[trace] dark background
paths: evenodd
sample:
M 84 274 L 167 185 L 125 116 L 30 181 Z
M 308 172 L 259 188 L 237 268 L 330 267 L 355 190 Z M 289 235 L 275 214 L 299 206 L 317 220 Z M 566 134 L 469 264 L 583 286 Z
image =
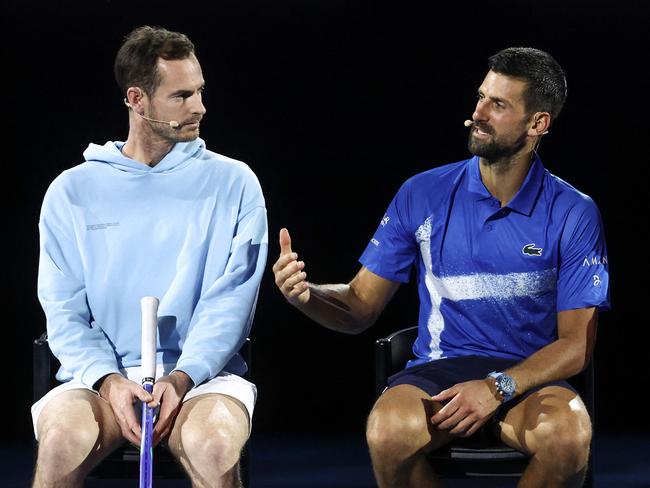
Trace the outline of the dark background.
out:
M 36 296 L 39 207 L 48 183 L 63 170 L 80 162 L 87 143 L 126 138 L 128 116 L 112 77 L 112 62 L 124 34 L 142 24 L 159 25 L 188 34 L 195 44 L 207 84 L 202 135 L 210 149 L 248 163 L 258 175 L 267 199 L 270 251 L 253 330 L 254 350 L 253 376 L 260 390 L 253 431 L 276 434 L 363 433 L 364 420 L 373 402 L 373 341 L 393 330 L 416 323 L 417 305 L 414 285 L 403 287 L 375 326 L 357 337 L 338 334 L 310 323 L 288 305 L 275 288 L 270 269 L 279 252 L 277 232 L 287 226 L 314 282 L 343 282 L 352 278 L 359 266 L 357 261 L 400 183 L 419 171 L 467 157 L 465 119 L 471 117 L 477 88 L 486 73 L 486 57 L 507 46 L 528 45 L 549 51 L 566 70 L 570 94 L 564 111 L 539 150 L 547 168 L 594 198 L 603 213 L 609 248 L 613 311 L 602 315 L 597 348 L 597 432 L 650 433 L 650 423 L 638 391 L 647 388 L 646 346 L 648 277 L 647 228 L 647 125 L 648 3 L 640 0 L 603 1 L 399 2 L 322 0 L 177 2 L 108 1 L 18 2 L 2 2 L 3 61 L 4 189 L 10 220 L 4 231 L 4 334 L 4 403 L 11 409 L 2 430 L 8 438 L 30 439 L 31 340 L 46 327 Z

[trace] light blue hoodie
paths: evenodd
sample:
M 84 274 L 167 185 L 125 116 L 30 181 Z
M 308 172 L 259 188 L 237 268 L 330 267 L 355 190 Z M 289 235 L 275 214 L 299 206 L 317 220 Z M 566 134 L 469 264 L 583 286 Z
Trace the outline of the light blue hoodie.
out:
M 50 347 L 62 365 L 56 377 L 63 382 L 75 378 L 91 388 L 102 377 L 121 368 L 140 365 L 140 298 L 153 295 L 160 299 L 158 327 L 158 362 L 172 365 L 188 374 L 196 385 L 225 371 L 243 375 L 247 366 L 237 353 L 249 333 L 268 248 L 265 202 L 257 178 L 247 165 L 206 150 L 204 141 L 198 139 L 188 143 L 179 143 L 153 168 L 125 157 L 121 152 L 122 142 L 108 142 L 103 146 L 91 144 L 84 153 L 86 162 L 63 172 L 50 186 L 45 196 L 40 217 L 40 251 L 38 295 L 46 315 Z

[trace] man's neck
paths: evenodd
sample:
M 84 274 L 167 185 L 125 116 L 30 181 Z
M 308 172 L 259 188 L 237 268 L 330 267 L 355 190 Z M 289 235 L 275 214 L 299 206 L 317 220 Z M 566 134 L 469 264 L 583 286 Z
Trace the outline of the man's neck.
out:
M 482 181 L 490 194 L 500 201 L 502 207 L 506 205 L 517 193 L 524 181 L 532 163 L 533 157 L 533 151 L 525 151 L 517 154 L 510 158 L 493 162 L 489 162 L 480 157 L 479 163 L 480 173 Z
M 136 131 L 131 128 L 126 142 L 122 148 L 122 153 L 126 156 L 133 160 L 147 165 L 153 168 L 157 164 L 173 149 L 174 143 L 156 136 L 150 132 Z

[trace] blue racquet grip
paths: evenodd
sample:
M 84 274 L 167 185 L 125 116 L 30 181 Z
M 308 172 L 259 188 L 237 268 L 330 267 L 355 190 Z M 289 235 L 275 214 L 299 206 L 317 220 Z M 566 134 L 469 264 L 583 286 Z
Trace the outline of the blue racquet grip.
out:
M 141 422 L 142 430 L 140 457 L 140 488 L 152 488 L 153 458 L 153 423 L 154 409 L 149 407 L 143 401 L 142 406 Z M 147 392 L 152 393 L 153 389 L 153 381 L 150 377 L 143 379 L 143 387 Z

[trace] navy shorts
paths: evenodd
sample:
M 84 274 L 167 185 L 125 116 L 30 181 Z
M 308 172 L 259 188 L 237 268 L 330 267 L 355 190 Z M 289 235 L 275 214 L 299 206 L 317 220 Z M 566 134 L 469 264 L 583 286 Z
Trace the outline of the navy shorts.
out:
M 488 374 L 494 371 L 503 371 L 514 366 L 521 361 L 517 360 L 474 355 L 468 356 L 438 359 L 427 363 L 407 368 L 388 378 L 387 389 L 398 385 L 405 384 L 412 385 L 419 388 L 432 396 L 458 383 L 486 378 Z M 540 385 L 529 390 L 523 394 L 501 405 L 489 421 L 483 426 L 482 430 L 486 430 L 480 435 L 498 438 L 498 422 L 503 419 L 507 412 L 532 393 L 546 386 L 560 386 L 575 392 L 577 391 L 566 381 L 559 380 Z

